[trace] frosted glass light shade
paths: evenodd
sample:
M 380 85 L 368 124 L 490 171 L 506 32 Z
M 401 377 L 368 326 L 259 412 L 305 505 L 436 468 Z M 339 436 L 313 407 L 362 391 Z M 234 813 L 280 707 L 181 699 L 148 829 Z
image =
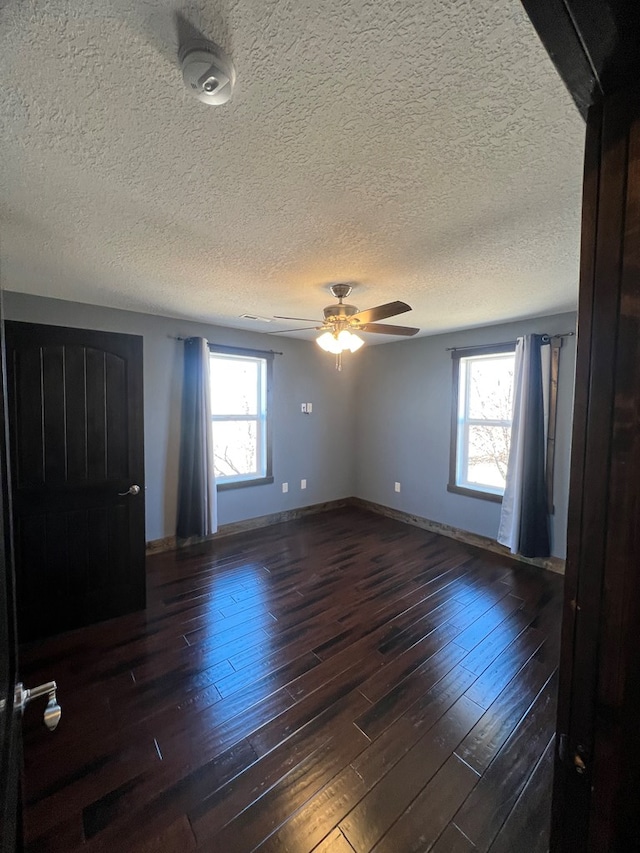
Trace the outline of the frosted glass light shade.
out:
M 364 341 L 359 337 L 348 330 L 344 329 L 336 335 L 328 331 L 325 332 L 316 339 L 317 344 L 324 350 L 337 355 L 346 350 L 353 352 L 357 350 L 363 345 Z
M 327 331 L 317 338 L 316 343 L 324 350 L 336 354 L 340 353 L 342 351 L 342 347 L 332 333 Z
M 354 334 L 351 334 L 351 338 L 350 342 L 349 347 L 352 353 L 355 352 L 363 346 L 364 342 L 360 337 Z

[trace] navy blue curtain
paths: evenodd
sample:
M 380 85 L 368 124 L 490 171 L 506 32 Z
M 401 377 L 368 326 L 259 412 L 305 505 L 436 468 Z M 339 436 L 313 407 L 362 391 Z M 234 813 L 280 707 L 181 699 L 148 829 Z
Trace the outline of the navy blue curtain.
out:
M 546 456 L 541 348 L 547 339 L 540 335 L 531 335 L 532 352 L 529 362 L 529 397 L 528 416 L 524 431 L 523 458 L 522 504 L 520 522 L 520 539 L 519 552 L 526 557 L 548 557 L 550 553 L 550 540 L 546 485 Z
M 211 433 L 209 395 L 208 345 L 202 338 L 191 338 L 184 341 L 184 366 L 179 474 L 177 531 L 178 538 L 185 539 L 194 536 L 202 537 L 215 532 L 215 519 L 211 519 L 215 511 L 215 484 L 212 468 Z

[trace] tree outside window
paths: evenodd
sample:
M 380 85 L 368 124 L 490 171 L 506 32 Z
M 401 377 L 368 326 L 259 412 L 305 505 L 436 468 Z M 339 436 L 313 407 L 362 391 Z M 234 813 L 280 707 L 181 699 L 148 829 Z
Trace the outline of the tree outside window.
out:
M 454 383 L 457 387 L 454 400 L 454 412 L 452 438 L 452 476 L 449 490 L 479 493 L 499 499 L 504 492 L 511 436 L 513 402 L 514 356 L 513 347 L 508 350 L 473 352 L 465 356 L 457 354 L 454 363 Z
M 229 484 L 244 485 L 266 480 L 271 475 L 268 434 L 269 429 L 268 394 L 270 359 L 256 355 L 245 354 L 241 351 L 221 351 L 210 347 L 210 370 L 214 464 L 217 482 L 222 485 Z

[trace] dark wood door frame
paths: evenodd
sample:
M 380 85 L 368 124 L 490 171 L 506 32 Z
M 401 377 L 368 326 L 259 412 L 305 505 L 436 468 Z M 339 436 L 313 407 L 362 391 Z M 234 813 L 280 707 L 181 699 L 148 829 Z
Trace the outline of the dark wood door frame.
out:
M 558 719 L 558 752 L 555 769 L 552 850 L 620 853 L 639 849 L 640 827 L 636 798 L 640 789 L 640 739 L 637 721 L 640 711 L 640 51 L 640 4 L 626 0 L 522 0 L 526 10 L 587 123 L 584 182 L 578 334 L 567 561 Z
M 14 569 L 12 539 L 11 496 L 9 474 L 7 409 L 6 404 L 6 377 L 4 343 L 4 326 L 2 314 L 2 299 L 0 294 L 0 567 L 0 699 L 2 703 L 0 709 L 0 852 L 11 853 L 22 848 L 22 811 L 20 777 L 22 766 L 22 736 L 20 712 L 14 706 L 15 688 L 19 678 L 18 664 Z

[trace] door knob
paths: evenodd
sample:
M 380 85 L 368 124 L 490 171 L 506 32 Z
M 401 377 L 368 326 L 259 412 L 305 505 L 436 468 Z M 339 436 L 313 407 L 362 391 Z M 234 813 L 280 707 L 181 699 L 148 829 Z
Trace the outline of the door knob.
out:
M 61 716 L 61 708 L 57 701 L 56 691 L 57 686 L 55 681 L 51 681 L 32 689 L 26 689 L 22 683 L 18 683 L 15 689 L 14 708 L 18 710 L 22 713 L 31 700 L 44 695 L 48 695 L 48 700 L 44 714 L 44 720 L 45 724 L 50 731 L 54 731 L 59 723 Z
M 135 496 L 139 494 L 141 490 L 140 486 L 136 484 L 131 485 L 127 491 L 117 494 L 120 496 L 125 496 L 130 495 Z

